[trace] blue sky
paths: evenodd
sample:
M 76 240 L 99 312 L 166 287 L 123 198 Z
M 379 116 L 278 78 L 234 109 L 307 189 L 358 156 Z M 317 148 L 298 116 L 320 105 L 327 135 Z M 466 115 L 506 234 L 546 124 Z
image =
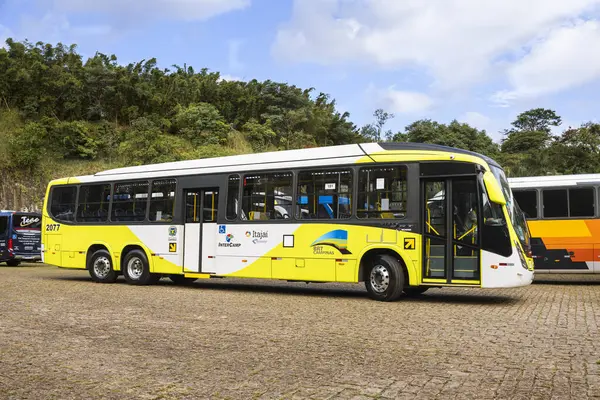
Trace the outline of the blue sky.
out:
M 386 126 L 396 132 L 417 119 L 428 118 L 447 123 L 455 118 L 486 130 L 496 141 L 518 113 L 534 107 L 552 108 L 561 116 L 566 126 L 599 119 L 600 82 L 600 0 L 530 0 L 526 2 L 514 0 L 146 0 L 0 0 L 0 40 L 10 37 L 19 40 L 76 43 L 81 54 L 88 57 L 96 51 L 117 55 L 121 64 L 156 57 L 161 67 L 188 64 L 198 70 L 205 67 L 232 79 L 271 79 L 330 94 L 336 100 L 339 110 L 350 112 L 350 119 L 359 126 L 372 121 L 372 111 L 380 107 L 396 115 Z

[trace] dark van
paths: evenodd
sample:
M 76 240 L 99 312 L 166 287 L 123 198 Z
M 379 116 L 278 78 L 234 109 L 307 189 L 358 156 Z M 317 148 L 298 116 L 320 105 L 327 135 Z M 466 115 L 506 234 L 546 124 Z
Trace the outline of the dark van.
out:
M 0 211 L 0 262 L 5 262 L 10 266 L 17 266 L 23 261 L 41 261 L 41 214 L 37 213 L 10 211 Z

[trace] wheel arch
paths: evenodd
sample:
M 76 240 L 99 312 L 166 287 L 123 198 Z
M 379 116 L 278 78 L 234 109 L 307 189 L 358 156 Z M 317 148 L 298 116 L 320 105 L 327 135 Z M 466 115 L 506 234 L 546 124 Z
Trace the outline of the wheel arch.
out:
M 121 270 L 122 270 L 124 266 L 123 264 L 127 255 L 130 251 L 137 250 L 143 252 L 146 258 L 150 272 L 153 272 L 154 270 L 152 259 L 149 252 L 142 244 L 138 243 L 130 244 L 123 247 L 121 253 L 119 265 Z
M 111 260 L 112 265 L 115 270 L 117 266 L 114 261 L 114 257 L 110 247 L 109 245 L 103 242 L 96 242 L 94 243 L 88 247 L 86 254 L 86 269 L 89 269 L 90 265 L 90 260 L 92 256 L 96 251 L 101 250 L 105 250 L 109 253 Z
M 398 249 L 387 246 L 370 246 L 364 250 L 358 259 L 358 266 L 356 278 L 357 282 L 364 282 L 366 278 L 368 261 L 377 255 L 381 255 L 383 254 L 392 256 L 400 262 L 404 275 L 406 285 L 418 285 L 417 276 L 418 276 L 414 268 L 411 258 Z

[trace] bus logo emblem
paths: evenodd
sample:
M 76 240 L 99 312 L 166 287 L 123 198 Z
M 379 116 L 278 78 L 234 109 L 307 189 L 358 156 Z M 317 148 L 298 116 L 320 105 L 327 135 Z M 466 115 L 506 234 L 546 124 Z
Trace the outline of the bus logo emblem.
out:
M 327 251 L 322 247 L 328 246 L 332 247 L 336 249 L 342 254 L 352 254 L 347 248 L 348 232 L 345 230 L 335 230 L 327 233 L 323 235 L 314 241 L 310 246 L 313 247 L 315 254 L 333 254 Z

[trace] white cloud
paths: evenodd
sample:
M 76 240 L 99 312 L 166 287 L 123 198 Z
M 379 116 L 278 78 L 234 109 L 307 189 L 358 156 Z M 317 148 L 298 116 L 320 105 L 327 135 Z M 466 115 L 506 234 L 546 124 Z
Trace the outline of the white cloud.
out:
M 466 123 L 472 126 L 481 130 L 488 130 L 492 119 L 478 112 L 470 111 L 463 114 L 458 120 L 460 122 Z
M 397 114 L 408 114 L 412 115 L 422 113 L 428 110 L 433 104 L 433 100 L 425 94 L 417 92 L 396 90 L 393 85 L 384 89 L 376 88 L 372 85 L 367 88 L 367 95 L 375 107 L 384 109 L 385 111 Z
M 100 1 L 70 0 L 53 0 L 55 9 L 65 13 L 102 13 L 123 18 L 131 18 L 141 20 L 148 18 L 154 18 L 190 21 L 201 21 L 229 12 L 243 9 L 250 6 L 251 0 L 147 0 L 143 1 L 135 0 L 104 0 Z
M 246 81 L 243 78 L 227 74 L 222 74 L 218 80 L 217 80 L 218 82 L 225 81 Z
M 578 86 L 596 79 L 600 78 L 600 22 L 592 21 L 578 21 L 568 26 L 563 26 L 552 31 L 545 40 L 534 47 L 530 53 L 512 65 L 508 70 L 507 74 L 511 89 L 498 92 L 491 99 L 503 106 L 509 105 L 512 101 L 527 98 L 534 98 Z
M 394 69 L 420 67 L 425 68 L 433 76 L 436 86 L 445 89 L 465 87 L 488 77 L 498 60 L 508 55 L 520 57 L 524 54 L 522 46 L 536 46 L 535 41 L 546 36 L 553 28 L 581 15 L 600 4 L 600 0 L 530 0 L 526 2 L 519 0 L 341 0 L 295 0 L 292 19 L 280 28 L 272 48 L 273 55 L 280 59 L 295 62 L 303 61 L 329 65 L 347 62 L 352 63 L 361 62 L 374 67 Z

